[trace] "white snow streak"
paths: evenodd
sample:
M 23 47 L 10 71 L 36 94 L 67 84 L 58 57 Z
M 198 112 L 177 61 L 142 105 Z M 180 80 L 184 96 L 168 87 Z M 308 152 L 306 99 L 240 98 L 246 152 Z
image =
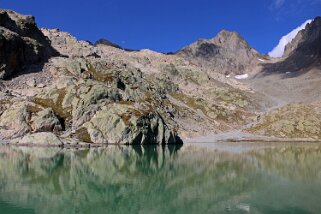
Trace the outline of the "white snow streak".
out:
M 236 79 L 240 80 L 245 79 L 246 79 L 250 76 L 247 74 L 243 74 L 241 75 L 236 75 L 235 78 Z
M 282 37 L 277 46 L 270 52 L 269 51 L 269 56 L 273 57 L 274 58 L 282 57 L 284 53 L 286 45 L 288 44 L 295 38 L 299 31 L 305 29 L 306 25 L 312 22 L 314 20 L 308 20 L 305 22 L 300 26 L 292 31 L 288 34 Z

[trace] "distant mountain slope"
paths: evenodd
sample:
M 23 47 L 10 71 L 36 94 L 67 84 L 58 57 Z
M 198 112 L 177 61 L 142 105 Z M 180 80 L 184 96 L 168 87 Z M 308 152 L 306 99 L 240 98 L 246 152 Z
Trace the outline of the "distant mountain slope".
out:
M 272 51 L 267 54 L 271 57 L 277 58 L 283 56 L 285 52 L 285 48 L 288 44 L 292 42 L 292 41 L 298 34 L 301 30 L 305 29 L 306 25 L 312 22 L 313 20 L 310 19 L 310 20 L 305 21 L 303 24 L 296 28 L 286 35 L 281 38 L 278 44 Z
M 321 17 L 316 17 L 311 23 L 306 25 L 305 29 L 301 30 L 296 36 L 285 48 L 284 57 L 279 60 L 278 62 L 274 63 L 269 63 L 264 66 L 263 72 L 278 72 L 282 73 L 299 71 L 303 69 L 305 70 L 313 66 L 318 66 L 321 61 Z
M 312 55 L 320 57 L 321 53 L 321 17 L 317 17 L 309 24 L 307 24 L 306 28 L 300 31 L 297 35 L 285 48 L 285 56 L 289 56 L 292 54 L 298 54 L 298 53 L 306 55 Z
M 249 45 L 239 34 L 235 32 L 230 32 L 223 29 L 217 36 L 212 39 L 207 40 L 207 39 L 198 40 L 198 41 L 184 48 L 177 52 L 177 55 L 182 57 L 197 65 L 208 68 L 213 71 L 221 73 L 226 75 L 231 74 L 240 74 L 249 73 L 253 72 L 260 61 L 259 60 L 260 54 Z

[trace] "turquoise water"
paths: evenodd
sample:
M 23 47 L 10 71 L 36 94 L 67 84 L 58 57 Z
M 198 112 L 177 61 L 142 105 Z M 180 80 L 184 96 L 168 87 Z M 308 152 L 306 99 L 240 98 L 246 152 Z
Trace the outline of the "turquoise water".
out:
M 141 147 L 114 147 L 86 150 L 63 150 L 56 148 L 20 148 L 0 147 L 0 213 L 16 214 L 47 213 L 63 214 L 86 213 L 122 213 L 157 214 L 194 213 L 198 214 L 209 213 L 245 213 L 292 214 L 321 213 L 321 147 L 317 144 L 289 144 L 265 146 L 256 146 L 256 144 L 231 144 L 225 145 L 215 144 L 213 148 L 189 145 L 166 147 L 149 146 Z

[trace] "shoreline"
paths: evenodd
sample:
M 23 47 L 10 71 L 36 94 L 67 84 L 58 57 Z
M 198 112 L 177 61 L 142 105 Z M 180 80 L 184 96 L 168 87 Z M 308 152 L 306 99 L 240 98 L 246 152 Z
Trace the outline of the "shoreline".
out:
M 194 146 L 203 145 L 213 145 L 217 146 L 225 144 L 229 144 L 237 146 L 247 144 L 256 145 L 254 144 L 260 145 L 271 146 L 279 143 L 286 144 L 306 144 L 304 143 L 313 144 L 321 144 L 321 140 L 305 139 L 277 139 L 231 139 L 212 141 L 199 141 L 195 142 L 187 139 L 183 141 L 183 144 L 164 144 L 165 146 L 188 145 L 196 145 Z M 142 145 L 134 144 L 91 144 L 87 143 L 69 144 L 54 145 L 48 144 L 38 144 L 26 143 L 22 144 L 16 143 L 11 143 L 7 141 L 0 141 L 0 146 L 18 147 L 39 148 L 50 148 L 73 149 L 79 149 L 86 148 L 84 149 L 106 148 L 110 146 L 163 146 L 163 144 L 140 144 Z

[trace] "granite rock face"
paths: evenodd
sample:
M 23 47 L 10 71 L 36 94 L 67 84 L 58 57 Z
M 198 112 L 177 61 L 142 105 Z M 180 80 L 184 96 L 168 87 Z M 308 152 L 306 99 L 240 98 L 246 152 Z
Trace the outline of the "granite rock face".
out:
M 175 122 L 171 119 L 164 110 L 163 100 L 166 100 L 166 94 L 178 88 L 173 84 L 165 84 L 161 81 L 146 81 L 144 75 L 138 68 L 128 65 L 126 61 L 101 57 L 104 53 L 100 48 L 84 41 L 78 41 L 71 35 L 58 30 L 38 29 L 35 23 L 34 17 L 21 15 L 13 11 L 0 10 L 0 58 L 1 78 L 12 78 L 19 73 L 17 85 L 4 81 L 0 105 L 0 140 L 10 140 L 24 144 L 44 144 L 59 145 L 72 139 L 80 142 L 106 144 L 155 144 L 182 143 L 177 134 Z M 25 68 L 33 65 L 44 66 L 39 74 L 26 74 L 22 72 Z M 97 45 L 106 45 L 104 41 L 100 41 Z M 25 82 L 25 86 L 21 86 L 20 82 Z M 50 58 L 49 64 L 44 64 Z
M 39 65 L 47 61 L 50 56 L 57 55 L 56 51 L 52 48 L 51 48 L 49 40 L 43 35 L 41 31 L 37 28 L 34 17 L 21 15 L 13 11 L 7 10 L 0 10 L 0 79 L 7 78 L 13 75 L 20 70 L 21 70 L 26 66 L 35 65 Z
M 80 136 L 84 138 L 88 137 L 89 140 L 96 143 L 129 144 L 163 144 L 167 142 L 170 143 L 181 143 L 179 139 L 175 135 L 175 134 L 165 123 L 163 118 L 156 112 L 151 109 L 145 108 L 135 108 L 131 105 L 125 104 L 114 104 L 107 109 L 97 112 L 93 118 L 88 122 L 84 124 L 82 128 L 77 131 L 82 134 L 87 133 L 89 134 Z
M 3 139 L 10 139 L 23 136 L 24 135 L 30 132 L 31 130 L 30 126 L 28 124 L 29 115 L 27 109 L 27 104 L 23 102 L 15 102 L 11 104 L 2 104 L 6 110 L 3 111 L 0 118 L 0 138 Z

